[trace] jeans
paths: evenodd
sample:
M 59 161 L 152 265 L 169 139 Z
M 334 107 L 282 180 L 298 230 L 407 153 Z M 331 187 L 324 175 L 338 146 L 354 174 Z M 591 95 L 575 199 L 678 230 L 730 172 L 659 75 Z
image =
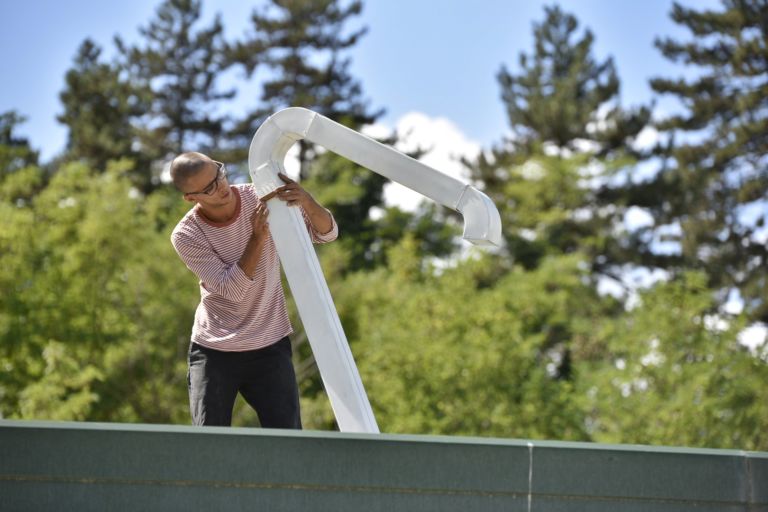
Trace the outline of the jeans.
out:
M 233 407 L 238 391 L 257 414 L 263 428 L 275 428 L 301 429 L 298 389 L 292 359 L 292 351 L 289 338 L 285 337 L 276 343 L 261 349 L 242 352 L 222 352 L 191 343 L 189 353 L 188 388 L 193 426 L 230 426 Z

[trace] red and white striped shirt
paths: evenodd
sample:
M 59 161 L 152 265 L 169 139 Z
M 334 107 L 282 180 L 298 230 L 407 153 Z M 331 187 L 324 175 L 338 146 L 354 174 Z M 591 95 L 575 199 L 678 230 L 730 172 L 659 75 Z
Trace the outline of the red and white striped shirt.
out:
M 184 216 L 172 232 L 171 241 L 182 260 L 200 279 L 201 301 L 196 311 L 191 340 L 203 346 L 222 351 L 242 351 L 263 348 L 276 342 L 292 332 L 281 283 L 279 260 L 271 233 L 267 238 L 253 278 L 249 278 L 237 264 L 245 249 L 252 232 L 251 217 L 259 200 L 251 184 L 231 186 L 237 201 L 235 214 L 229 221 L 222 223 L 213 222 L 199 213 L 197 205 Z M 312 226 L 302 208 L 302 214 L 313 242 L 323 243 L 335 240 L 338 234 L 338 227 L 334 218 L 331 232 L 321 235 Z

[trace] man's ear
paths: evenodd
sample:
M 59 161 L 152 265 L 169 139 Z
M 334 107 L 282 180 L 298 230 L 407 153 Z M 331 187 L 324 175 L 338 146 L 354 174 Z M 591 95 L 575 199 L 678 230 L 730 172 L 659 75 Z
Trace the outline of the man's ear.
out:
M 188 193 L 184 193 L 183 195 L 183 199 L 188 202 L 192 203 L 196 203 L 197 202 L 192 196 L 192 195 Z

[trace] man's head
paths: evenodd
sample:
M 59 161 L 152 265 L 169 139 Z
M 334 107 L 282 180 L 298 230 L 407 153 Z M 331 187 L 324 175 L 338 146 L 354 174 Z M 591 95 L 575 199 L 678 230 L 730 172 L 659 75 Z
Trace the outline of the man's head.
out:
M 188 152 L 175 157 L 171 164 L 170 172 L 173 183 L 184 195 L 184 199 L 191 202 L 196 202 L 213 206 L 219 206 L 222 200 L 229 200 L 230 192 L 227 181 L 227 175 L 224 164 L 215 161 L 203 154 L 195 152 Z

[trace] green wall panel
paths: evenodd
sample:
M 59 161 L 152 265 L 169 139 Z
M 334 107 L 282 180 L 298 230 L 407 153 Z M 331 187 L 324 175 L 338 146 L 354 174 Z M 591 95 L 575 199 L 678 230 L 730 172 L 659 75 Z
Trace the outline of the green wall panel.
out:
M 541 511 L 768 511 L 768 454 L 752 452 L 449 437 L 352 434 L 326 432 L 146 425 L 0 421 L 0 511 L 54 510 L 113 511 L 200 509 L 231 510 L 396 511 Z

